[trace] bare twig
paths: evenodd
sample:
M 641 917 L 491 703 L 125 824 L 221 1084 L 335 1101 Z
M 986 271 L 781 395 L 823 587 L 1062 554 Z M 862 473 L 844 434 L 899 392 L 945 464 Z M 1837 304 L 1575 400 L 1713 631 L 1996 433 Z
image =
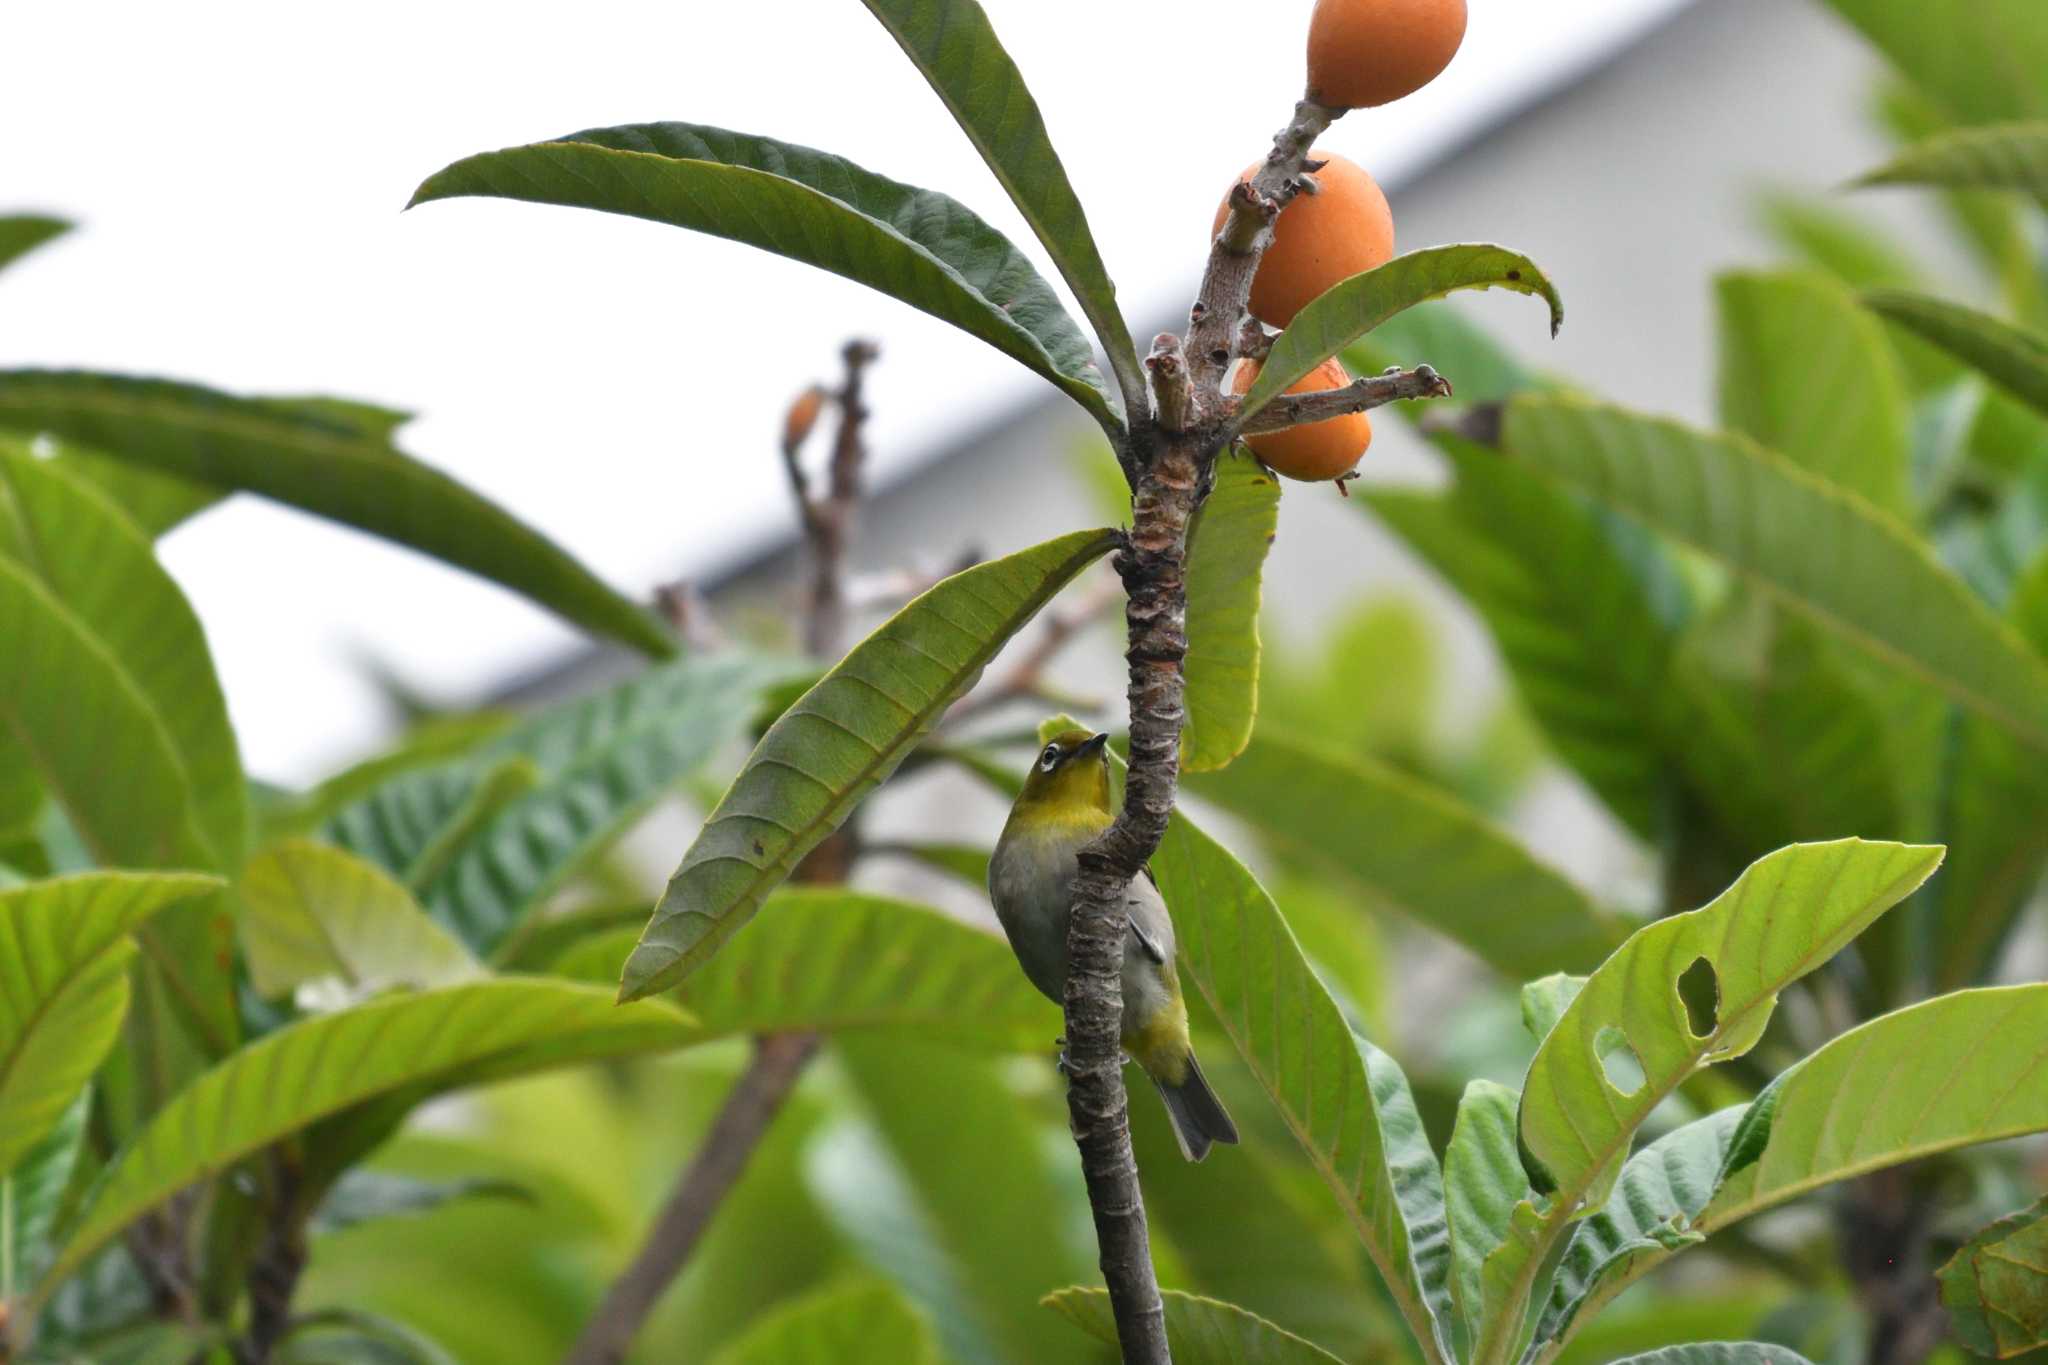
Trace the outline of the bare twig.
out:
M 743 1173 L 752 1154 L 820 1043 L 816 1034 L 784 1034 L 756 1039 L 754 1058 L 729 1095 L 696 1156 L 659 1215 L 640 1254 L 615 1282 L 565 1361 L 565 1365 L 615 1365 L 623 1360 L 634 1336 L 698 1244 L 717 1209 Z
M 819 1034 L 805 1032 L 757 1037 L 753 1059 L 726 1100 L 698 1151 L 669 1196 L 638 1255 L 613 1284 L 565 1359 L 565 1365 L 617 1365 L 658 1301 L 697 1246 L 721 1202 L 740 1177 L 759 1142 L 822 1042 Z M 805 532 L 812 570 L 804 623 L 807 648 L 815 659 L 834 660 L 846 649 L 848 606 L 845 566 L 846 551 L 861 496 L 866 457 L 862 428 L 868 413 L 862 398 L 863 373 L 880 354 L 873 343 L 854 339 L 842 350 L 846 374 L 840 388 L 829 393 L 815 386 L 800 395 L 786 419 L 781 451 Z M 806 856 L 792 874 L 792 880 L 814 884 L 844 883 L 860 846 L 857 825 L 851 819 Z M 838 407 L 839 420 L 823 498 L 814 497 L 798 454 L 827 397 Z
M 1452 385 L 1429 366 L 1424 364 L 1413 370 L 1392 369 L 1382 375 L 1357 379 L 1345 388 L 1278 397 L 1257 411 L 1241 428 L 1243 434 L 1257 434 L 1317 422 L 1342 414 L 1363 412 L 1398 401 L 1452 397 Z
M 704 652 L 714 652 L 725 647 L 727 642 L 723 630 L 693 581 L 684 579 L 656 588 L 656 607 L 666 621 L 692 649 Z

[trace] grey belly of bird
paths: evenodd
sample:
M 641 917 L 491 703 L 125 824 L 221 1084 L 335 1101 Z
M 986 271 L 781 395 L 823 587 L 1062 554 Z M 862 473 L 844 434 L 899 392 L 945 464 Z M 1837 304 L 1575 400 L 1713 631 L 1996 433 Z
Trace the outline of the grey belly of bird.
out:
M 1072 884 L 1078 873 L 1078 843 L 1064 846 L 1046 841 L 1012 839 L 1000 848 L 990 867 L 990 893 L 996 914 L 1029 980 L 1055 1004 L 1063 1001 L 1067 934 L 1071 913 Z M 1131 1031 L 1135 1020 L 1149 1018 L 1169 995 L 1159 964 L 1150 956 L 1136 931 L 1126 930 L 1122 978 L 1124 1030 Z M 1174 950 L 1173 930 L 1163 901 L 1149 881 L 1140 876 L 1126 892 L 1126 908 L 1133 922 L 1171 963 Z

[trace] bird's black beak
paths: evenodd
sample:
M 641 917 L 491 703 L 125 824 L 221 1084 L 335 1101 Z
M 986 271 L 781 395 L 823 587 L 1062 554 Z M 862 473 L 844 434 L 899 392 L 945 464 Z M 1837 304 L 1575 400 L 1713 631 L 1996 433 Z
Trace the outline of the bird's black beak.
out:
M 1104 750 L 1111 736 L 1105 732 L 1095 734 L 1077 749 L 1077 754 L 1092 754 L 1099 753 Z

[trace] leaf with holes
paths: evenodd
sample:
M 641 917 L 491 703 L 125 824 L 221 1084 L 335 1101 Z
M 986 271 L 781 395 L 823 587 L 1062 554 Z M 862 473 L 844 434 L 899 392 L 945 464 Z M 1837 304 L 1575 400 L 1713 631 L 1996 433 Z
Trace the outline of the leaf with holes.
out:
M 1903 520 L 1911 512 L 1908 485 L 1911 415 L 1907 392 L 1885 332 L 1846 288 L 1819 274 L 1794 272 L 1728 272 L 1716 280 L 1720 347 L 1719 406 L 1723 424 L 1786 456 L 1824 480 L 1862 495 L 1868 502 Z
M 1679 424 L 1577 400 L 1524 397 L 1509 404 L 1504 437 L 1507 453 L 1708 554 L 1851 644 L 1935 687 L 2037 748 L 2048 750 L 2048 667 L 1907 529 L 1854 495 L 1833 487 L 1741 437 L 1700 432 Z
M 1949 1312 L 1952 1330 L 1964 1346 L 1978 1354 L 2001 1360 L 2048 1345 L 2048 1199 L 1997 1221 L 1975 1234 L 1938 1273 L 1942 1304 Z
M 1400 256 L 1382 266 L 1340 282 L 1309 303 L 1279 337 L 1241 405 L 1236 419 L 1240 424 L 1326 360 L 1404 310 L 1460 290 L 1499 288 L 1542 298 L 1549 307 L 1552 334 L 1562 325 L 1563 308 L 1555 287 L 1527 257 L 1495 245 L 1466 244 L 1430 248 Z
M 2039 413 L 2048 414 L 2048 339 L 1976 310 L 1927 295 L 1898 290 L 1872 290 L 1862 297 L 1866 307 L 1966 364 Z
M 1182 771 L 1201 772 L 1225 768 L 1250 742 L 1258 707 L 1261 643 L 1259 631 L 1263 565 L 1276 533 L 1280 495 L 1278 480 L 1253 459 L 1234 450 L 1219 457 L 1214 487 L 1190 527 L 1186 573 L 1186 719 L 1182 739 Z
M 1565 878 L 1536 861 L 1516 842 L 1448 794 L 1373 760 L 1327 756 L 1268 728 L 1227 770 L 1189 777 L 1187 790 L 1249 823 L 1286 858 L 1357 889 L 1372 905 L 1404 915 L 1461 943 L 1508 976 L 1522 978 L 1560 967 L 1592 967 L 1623 937 L 1617 925 Z M 1513 935 L 1499 933 L 1499 906 L 1517 906 L 1517 928 Z
M 461 944 L 428 918 L 406 889 L 374 866 L 342 850 L 305 840 L 289 840 L 266 849 L 249 862 L 238 887 L 245 907 L 240 932 L 252 984 L 260 994 L 272 998 L 316 986 L 323 1007 L 364 998 L 395 987 L 434 987 L 480 976 L 482 968 Z
M 533 1069 L 668 1050 L 689 1040 L 688 1016 L 661 1002 L 616 1008 L 604 992 L 560 980 L 505 978 L 389 997 L 300 1021 L 246 1046 L 202 1076 L 167 1105 L 111 1160 L 61 1253 L 31 1300 L 32 1308 L 126 1226 L 186 1186 L 219 1174 L 270 1143 L 351 1107 L 401 1091 L 424 1097 L 445 1086 L 501 1079 Z
M 221 489 L 248 491 L 397 542 L 519 593 L 576 625 L 659 658 L 675 653 L 675 642 L 649 612 L 609 588 L 561 548 L 507 512 L 445 475 L 411 458 L 363 421 L 306 404 L 241 398 L 190 384 L 70 371 L 0 370 L 0 428 L 24 434 L 51 433 L 143 467 Z
M 853 279 L 954 325 L 1024 364 L 1067 393 L 1108 427 L 1118 424 L 1088 341 L 1022 252 L 972 211 L 948 196 L 897 182 L 815 149 L 702 125 L 668 122 L 586 130 L 559 139 L 475 155 L 436 172 L 418 187 L 409 206 L 452 197 L 489 196 L 620 213 L 739 241 Z
M 196 875 L 103 872 L 30 883 L 0 892 L 0 1049 L 0 1173 L 6 1172 L 60 1120 L 114 1043 L 129 1001 L 128 969 L 135 953 L 129 934 L 167 907 L 202 896 L 222 886 L 217 878 Z
M 1088 225 L 1085 212 L 1052 145 L 1036 103 L 1015 64 L 1001 44 L 978 0 L 863 0 L 939 95 L 1054 261 L 1106 351 L 1124 397 L 1143 402 L 1148 391 L 1127 326 L 1116 303 L 1115 290 Z
M 1174 1359 L 1186 1365 L 1338 1365 L 1337 1358 L 1321 1348 L 1238 1306 L 1176 1290 L 1162 1291 L 1168 1340 Z M 1091 1336 L 1113 1346 L 1118 1342 L 1115 1319 L 1106 1290 L 1076 1287 L 1049 1294 L 1042 1302 Z
M 858 645 L 769 728 L 683 858 L 622 974 L 621 999 L 636 999 L 682 979 L 744 925 L 802 857 L 832 833 L 867 795 L 890 776 L 1010 638 L 1086 567 L 1111 549 L 1113 532 L 1078 532 L 949 577 L 913 601 Z

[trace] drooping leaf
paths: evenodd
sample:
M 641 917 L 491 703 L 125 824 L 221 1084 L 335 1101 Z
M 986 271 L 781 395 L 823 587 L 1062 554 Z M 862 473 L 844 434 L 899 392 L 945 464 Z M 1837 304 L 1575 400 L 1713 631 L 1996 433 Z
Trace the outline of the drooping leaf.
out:
M 1444 1176 L 1453 1265 L 1452 1286 L 1461 1329 L 1460 1342 L 1468 1343 L 1460 1358 L 1469 1358 L 1469 1344 L 1480 1340 L 1488 1309 L 1483 1269 L 1489 1256 L 1508 1238 L 1516 1207 L 1533 1196 L 1518 1154 L 1516 1123 L 1518 1097 L 1512 1089 L 1484 1079 L 1469 1082 L 1459 1104 L 1456 1121 L 1445 1157 Z
M 1758 860 L 1728 890 L 1701 909 L 1646 925 L 1594 973 L 1548 1035 L 1531 1063 L 1521 1102 L 1521 1135 L 1538 1182 L 1566 1218 L 1605 1204 L 1636 1130 L 1654 1107 L 1699 1066 L 1740 1056 L 1756 1044 L 1783 988 L 1822 965 L 1873 921 L 1934 873 L 1941 848 L 1850 840 L 1793 845 Z M 1694 1020 L 1679 982 L 1703 961 L 1713 980 L 1710 1017 Z M 1632 1060 L 1633 1079 L 1621 1068 Z
M 1006 1051 L 1045 1050 L 1058 1030 L 1059 1012 L 1025 980 L 1006 942 L 938 911 L 853 891 L 788 887 L 771 896 L 764 919 L 670 993 L 695 1019 L 695 1037 L 813 1031 L 879 1030 L 911 1035 L 944 1037 L 952 1045 Z M 551 966 L 554 973 L 589 982 L 614 982 L 638 935 L 627 929 L 589 936 L 571 948 Z
M 899 1362 L 903 1365 L 938 1365 L 938 1347 L 929 1325 L 894 1288 L 882 1283 L 857 1283 L 818 1290 L 771 1311 L 717 1353 L 711 1365 L 837 1365 L 860 1360 Z
M 675 653 L 675 643 L 649 612 L 610 589 L 552 541 L 454 480 L 413 459 L 359 423 L 306 406 L 240 398 L 194 385 L 79 372 L 15 370 L 0 372 L 0 428 L 27 434 L 50 432 L 122 460 L 221 489 L 252 492 L 403 544 L 522 594 L 574 624 L 660 658 Z
M 1716 280 L 1720 338 L 1719 403 L 1723 424 L 1788 457 L 1824 480 L 1859 494 L 1873 505 L 1902 519 L 1910 514 L 1908 486 L 1910 414 L 1906 391 L 1884 332 L 1847 289 L 1818 274 L 1791 272 L 1728 272 Z
M 1400 256 L 1382 266 L 1334 285 L 1302 310 L 1278 339 L 1253 385 L 1245 395 L 1237 417 L 1241 423 L 1333 355 L 1404 310 L 1460 290 L 1499 288 L 1542 298 L 1549 306 L 1552 334 L 1562 325 L 1563 307 L 1555 288 L 1528 258 L 1496 245 L 1466 244 L 1430 248 Z
M 1112 532 L 1079 532 L 957 574 L 921 595 L 863 641 L 770 727 L 682 860 L 623 973 L 621 998 L 635 999 L 681 980 L 741 928 L 802 857 L 832 832 L 864 797 L 889 776 L 1009 639 L 1086 566 L 1109 550 Z
M 130 1222 L 179 1190 L 224 1171 L 270 1142 L 365 1101 L 400 1090 L 430 1093 L 437 1084 L 480 1083 L 548 1066 L 667 1050 L 689 1039 L 688 1016 L 660 1001 L 616 1008 L 603 991 L 559 980 L 504 978 L 389 997 L 300 1021 L 243 1047 L 177 1095 L 113 1158 L 62 1252 L 33 1298 L 36 1303 Z
M 1857 28 L 1929 98 L 1965 124 L 2048 117 L 2048 18 L 2033 0 L 1977 0 L 1966 7 L 1899 5 L 1886 0 L 1828 0 L 1835 10 Z
M 997 38 L 978 0 L 863 0 L 939 95 L 1054 261 L 1104 347 L 1125 399 L 1142 401 L 1147 390 L 1128 328 L 1115 301 L 1115 289 L 1090 231 L 1084 210 L 1049 139 L 1036 103 L 1015 64 Z
M 0 551 L 32 573 L 109 652 L 158 716 L 191 785 L 195 820 L 222 868 L 238 866 L 247 844 L 249 817 L 246 783 L 223 696 L 199 620 L 177 585 L 158 563 L 150 545 L 118 511 L 94 490 L 28 453 L 26 446 L 0 435 Z
M 220 880 L 203 875 L 105 872 L 35 882 L 0 892 L 0 1048 L 0 1175 L 5 1173 L 56 1124 L 114 1043 L 129 999 L 128 970 L 134 952 L 128 934 L 167 907 L 217 890 Z
M 1631 829 L 1646 839 L 1656 839 L 1663 820 L 1665 773 L 1661 733 L 1672 647 L 1670 632 L 1659 619 L 1643 580 L 1593 514 L 1539 476 L 1449 437 L 1441 445 L 1458 478 L 1447 500 L 1406 492 L 1367 492 L 1362 501 L 1477 610 L 1493 635 L 1522 697 L 1561 756 Z
M 1931 296 L 1899 290 L 1871 290 L 1862 295 L 1866 307 L 1948 353 L 1996 383 L 2009 394 L 2042 414 L 2048 414 L 2048 339 L 1971 308 Z
M 1910 145 L 1884 165 L 1860 177 L 1856 183 L 1863 186 L 1909 184 L 1957 189 L 2011 190 L 2048 200 L 2048 122 L 2037 121 L 1952 129 Z
M 288 840 L 265 849 L 249 862 L 239 885 L 244 907 L 241 937 L 253 986 L 265 997 L 278 997 L 316 984 L 328 987 L 322 998 L 327 1005 L 371 996 L 396 986 L 432 988 L 478 977 L 482 969 L 468 951 L 427 916 L 404 887 L 370 864 L 342 850 L 305 840 Z
M 86 1135 L 86 1124 L 91 1105 L 91 1090 L 83 1088 L 40 1139 L 13 1161 L 12 1169 L 0 1168 L 0 1221 L 0 1239 L 12 1252 L 12 1284 L 0 1276 L 0 1303 L 10 1300 L 18 1286 L 33 1281 L 50 1249 L 46 1240 L 57 1219 Z
M 1281 736 L 1269 727 L 1227 770 L 1190 777 L 1187 790 L 1251 824 L 1284 856 L 1357 888 L 1374 906 L 1400 913 L 1455 940 L 1516 980 L 1559 968 L 1582 969 L 1593 967 L 1621 937 L 1617 924 L 1560 874 L 1548 869 L 1476 813 L 1429 785 L 1366 759 L 1326 757 L 1298 739 Z M 1515 906 L 1516 933 L 1500 933 L 1500 908 Z
M 1276 532 L 1280 491 L 1277 479 L 1248 456 L 1232 451 L 1218 458 L 1215 484 L 1190 530 L 1186 576 L 1186 718 L 1182 738 L 1182 772 L 1207 772 L 1227 766 L 1250 742 L 1258 705 L 1261 646 L 1259 630 L 1263 564 Z
M 1233 1304 L 1169 1289 L 1162 1294 L 1169 1347 L 1175 1360 L 1188 1365 L 1337 1365 L 1337 1356 Z M 1048 1294 L 1042 1302 L 1096 1340 L 1117 1344 L 1115 1319 L 1106 1290 L 1076 1287 Z
M 2048 668 L 1904 527 L 1853 495 L 1836 489 L 1740 437 L 1716 435 L 1594 404 L 1553 398 L 1520 398 L 1508 407 L 1505 450 L 1670 535 L 1702 549 L 1836 635 L 1998 722 L 2034 747 L 2048 749 Z
M 890 295 L 978 337 L 1051 381 L 1107 425 L 1117 422 L 1089 343 L 1023 253 L 969 209 L 947 196 L 896 182 L 816 149 L 706 126 L 671 122 L 588 130 L 555 140 L 470 156 L 433 174 L 416 189 L 411 205 L 452 197 L 491 196 L 620 213 L 728 238 L 836 273 Z
M 1970 1239 L 1938 1272 L 1942 1302 L 1950 1316 L 1952 1330 L 1965 1346 L 1980 1355 L 2003 1359 L 2048 1345 L 2048 1199 L 1993 1223 Z
M 73 225 L 66 220 L 39 214 L 0 215 L 0 269 L 4 269 L 18 259 L 70 230 Z
M 1785 1347 L 1765 1343 L 1745 1342 L 1717 1342 L 1670 1347 L 1617 1360 L 1613 1365 L 1812 1365 L 1805 1357 Z

